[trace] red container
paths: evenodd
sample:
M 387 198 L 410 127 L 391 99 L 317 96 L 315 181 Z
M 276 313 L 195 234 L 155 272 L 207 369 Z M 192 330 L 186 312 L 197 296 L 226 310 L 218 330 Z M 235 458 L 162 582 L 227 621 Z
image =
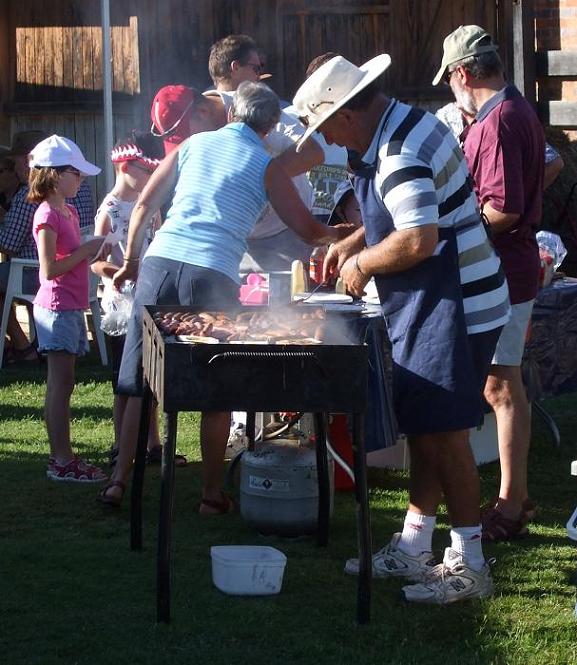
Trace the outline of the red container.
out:
M 353 458 L 352 441 L 348 426 L 347 416 L 344 414 L 335 414 L 330 416 L 329 429 L 329 439 L 332 446 L 335 450 L 347 463 L 352 469 L 353 463 Z M 352 491 L 354 488 L 354 482 L 345 471 L 341 467 L 335 460 L 335 491 Z

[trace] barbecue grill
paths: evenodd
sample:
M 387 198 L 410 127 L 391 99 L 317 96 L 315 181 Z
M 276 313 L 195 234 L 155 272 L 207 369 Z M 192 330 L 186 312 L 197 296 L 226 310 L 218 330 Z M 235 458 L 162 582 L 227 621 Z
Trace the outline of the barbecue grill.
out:
M 370 616 L 371 545 L 366 474 L 363 417 L 367 402 L 367 346 L 347 338 L 342 314 L 326 312 L 326 339 L 320 344 L 292 343 L 269 344 L 257 343 L 219 343 L 209 344 L 180 342 L 162 331 L 155 319 L 168 312 L 179 312 L 181 316 L 201 311 L 195 307 L 145 306 L 143 316 L 143 364 L 144 388 L 142 412 L 134 470 L 131 506 L 131 549 L 142 550 L 142 493 L 150 406 L 153 394 L 166 417 L 166 439 L 163 453 L 157 563 L 157 620 L 168 623 L 170 619 L 170 560 L 177 416 L 179 411 L 300 411 L 314 413 L 319 487 L 319 516 L 318 543 L 325 546 L 328 542 L 329 486 L 326 444 L 326 413 L 352 413 L 355 487 L 360 568 L 357 597 L 357 622 L 366 624 Z M 266 308 L 252 308 L 262 313 Z

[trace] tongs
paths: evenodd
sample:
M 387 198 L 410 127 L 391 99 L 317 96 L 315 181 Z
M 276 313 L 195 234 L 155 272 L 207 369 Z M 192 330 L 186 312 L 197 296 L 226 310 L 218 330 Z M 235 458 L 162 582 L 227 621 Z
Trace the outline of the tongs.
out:
M 290 305 L 296 305 L 301 303 L 307 300 L 318 291 L 321 290 L 319 289 L 327 283 L 324 282 L 320 282 L 320 283 L 316 285 L 314 289 L 305 296 L 304 297 L 293 300 L 288 304 Z

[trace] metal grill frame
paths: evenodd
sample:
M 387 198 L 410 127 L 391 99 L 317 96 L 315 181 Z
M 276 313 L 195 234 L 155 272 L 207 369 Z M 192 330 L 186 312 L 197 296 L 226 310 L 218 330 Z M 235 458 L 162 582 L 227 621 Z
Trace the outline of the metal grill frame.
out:
M 154 396 L 165 413 L 165 441 L 163 449 L 157 564 L 157 621 L 170 623 L 171 542 L 177 422 L 178 411 L 214 411 L 245 410 L 249 412 L 294 410 L 314 413 L 319 487 L 319 516 L 318 543 L 325 546 L 328 541 L 329 501 L 329 485 L 326 443 L 326 417 L 328 413 L 352 413 L 356 512 L 360 566 L 357 591 L 357 623 L 364 624 L 370 621 L 370 586 L 372 570 L 370 528 L 363 421 L 367 398 L 367 374 L 368 354 L 365 344 L 276 345 L 184 344 L 168 343 L 152 317 L 158 311 L 199 312 L 201 308 L 145 306 L 143 316 L 143 399 L 131 495 L 131 550 L 142 550 L 142 496 L 151 403 Z M 256 361 L 259 383 L 250 377 L 258 389 L 258 394 L 236 389 L 230 391 L 230 369 L 226 366 L 232 363 L 250 374 Z M 280 373 L 273 374 L 272 384 L 266 380 L 271 374 L 271 363 L 280 363 Z M 216 379 L 218 386 L 208 391 L 206 382 Z M 184 377 L 189 374 L 195 374 L 192 382 Z M 219 373 L 219 365 L 225 366 L 224 374 Z

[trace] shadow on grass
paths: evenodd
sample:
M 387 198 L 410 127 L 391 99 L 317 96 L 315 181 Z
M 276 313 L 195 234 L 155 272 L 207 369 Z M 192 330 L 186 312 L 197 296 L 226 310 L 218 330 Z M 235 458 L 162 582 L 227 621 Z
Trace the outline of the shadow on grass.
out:
M 4 367 L 0 368 L 0 388 L 19 383 L 23 383 L 42 384 L 46 382 L 47 365 L 44 361 L 43 363 L 29 366 L 24 363 Z M 111 371 L 110 367 L 105 367 L 99 364 L 96 356 L 91 355 L 77 360 L 76 367 L 76 383 L 95 382 L 99 383 L 110 381 L 111 375 Z

